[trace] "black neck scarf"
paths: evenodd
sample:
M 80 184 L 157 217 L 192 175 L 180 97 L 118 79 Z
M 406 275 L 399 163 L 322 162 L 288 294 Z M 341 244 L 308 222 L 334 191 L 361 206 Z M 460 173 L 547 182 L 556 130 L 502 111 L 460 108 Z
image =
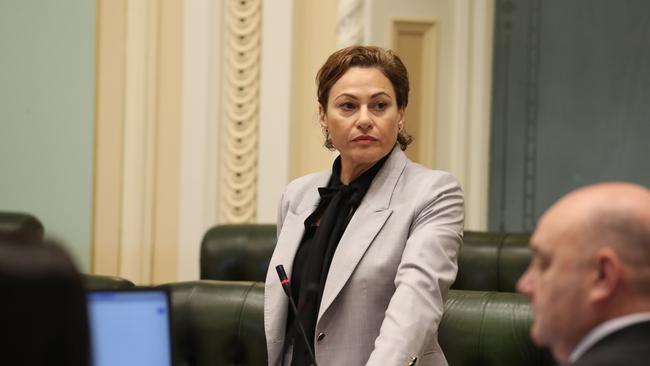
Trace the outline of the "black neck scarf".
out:
M 332 175 L 327 186 L 318 188 L 321 199 L 316 209 L 305 221 L 305 234 L 309 233 L 310 228 L 314 229 L 312 241 L 304 237 L 295 259 L 300 256 L 303 263 L 298 267 L 294 258 L 294 268 L 298 269 L 300 273 L 293 272 L 300 277 L 292 282 L 299 285 L 294 294 L 298 300 L 299 316 L 312 347 L 315 333 L 316 323 L 323 291 L 335 250 L 350 220 L 369 188 L 374 178 L 389 157 L 389 153 L 347 186 L 340 181 L 341 162 L 339 156 L 333 164 Z M 294 340 L 293 349 L 292 365 L 303 366 L 311 363 L 306 346 L 297 330 L 297 325 L 293 324 L 291 333 Z

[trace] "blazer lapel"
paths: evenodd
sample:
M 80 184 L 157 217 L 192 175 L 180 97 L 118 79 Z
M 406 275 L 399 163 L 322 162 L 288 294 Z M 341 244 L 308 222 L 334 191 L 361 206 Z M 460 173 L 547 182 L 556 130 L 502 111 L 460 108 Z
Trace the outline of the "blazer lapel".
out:
M 408 160 L 402 150 L 396 147 L 387 161 L 373 181 L 361 204 L 350 221 L 339 243 L 331 263 L 323 293 L 318 316 L 319 320 L 347 282 L 366 251 L 392 212 L 389 208 L 391 198 L 399 177 L 402 173 Z
M 267 280 L 265 286 L 265 301 L 269 305 L 265 309 L 265 326 L 268 332 L 267 336 L 270 341 L 279 341 L 284 339 L 288 306 L 288 299 L 281 286 L 275 267 L 280 264 L 284 266 L 287 276 L 291 278 L 293 262 L 295 255 L 304 233 L 304 221 L 315 210 L 320 198 L 317 187 L 327 184 L 330 174 L 325 174 L 318 178 L 313 189 L 309 191 L 302 201 L 298 205 L 295 213 L 289 208 L 283 221 L 282 229 L 278 237 L 277 243 L 283 244 L 277 245 L 270 262 L 267 274 Z M 269 348 L 269 355 L 273 352 Z

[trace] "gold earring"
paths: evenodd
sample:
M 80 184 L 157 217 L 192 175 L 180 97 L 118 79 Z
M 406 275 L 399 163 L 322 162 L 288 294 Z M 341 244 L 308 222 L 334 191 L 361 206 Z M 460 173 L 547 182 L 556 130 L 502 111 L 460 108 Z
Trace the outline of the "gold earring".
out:
M 324 147 L 326 147 L 328 150 L 333 151 L 335 150 L 328 128 L 324 128 L 323 131 L 323 132 L 325 136 Z

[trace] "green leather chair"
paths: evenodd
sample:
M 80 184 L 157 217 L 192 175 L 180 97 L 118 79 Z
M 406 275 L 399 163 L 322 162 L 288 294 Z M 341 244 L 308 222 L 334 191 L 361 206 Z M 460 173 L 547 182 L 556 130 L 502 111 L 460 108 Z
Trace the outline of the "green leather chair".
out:
M 172 304 L 172 322 L 174 341 L 175 361 L 177 366 L 266 365 L 266 351 L 263 324 L 263 284 L 250 282 L 214 281 L 194 281 L 161 285 L 170 291 Z M 544 366 L 553 364 L 549 354 L 533 345 L 528 335 L 531 319 L 530 308 L 526 299 L 519 294 L 487 292 L 451 290 L 439 331 L 439 341 L 451 366 Z
M 119 277 L 115 276 L 111 276 L 92 274 L 81 274 L 82 280 L 84 282 L 84 286 L 86 290 L 107 290 L 126 289 L 135 287 L 134 283 L 126 279 Z
M 526 269 L 532 258 L 532 254 L 528 246 L 530 234 L 526 233 L 498 233 L 468 231 L 464 233 L 463 245 L 460 252 L 458 262 L 459 269 L 456 280 L 452 286 L 453 289 L 511 292 L 516 292 L 516 283 Z
M 529 301 L 522 295 L 514 293 L 458 290 L 450 290 L 439 332 L 439 342 L 446 356 L 450 366 L 505 366 L 555 365 L 549 351 L 533 346 L 529 334 L 532 317 Z
M 263 317 L 263 284 L 251 282 L 217 281 L 195 281 L 166 284 L 160 286 L 169 290 L 171 297 L 171 309 L 174 350 L 174 361 L 175 366 L 262 365 L 267 364 Z
M 206 232 L 201 243 L 200 258 L 200 279 L 242 281 L 264 281 L 269 263 L 276 243 L 276 226 L 272 224 L 233 224 L 229 225 L 218 225 L 213 227 Z
M 264 281 L 266 273 L 276 240 L 276 225 L 248 224 L 238 225 L 218 225 L 210 229 L 204 236 L 201 244 L 200 263 L 200 279 L 251 281 Z M 528 247 L 529 234 L 496 233 L 467 231 L 464 234 L 464 242 L 459 255 L 459 271 L 453 289 L 514 292 L 517 280 L 525 270 L 531 259 L 531 253 Z
M 12 212 L 0 212 L 0 241 L 3 241 L 17 243 L 37 243 L 43 241 L 44 232 L 44 228 L 41 222 L 34 216 L 26 213 Z

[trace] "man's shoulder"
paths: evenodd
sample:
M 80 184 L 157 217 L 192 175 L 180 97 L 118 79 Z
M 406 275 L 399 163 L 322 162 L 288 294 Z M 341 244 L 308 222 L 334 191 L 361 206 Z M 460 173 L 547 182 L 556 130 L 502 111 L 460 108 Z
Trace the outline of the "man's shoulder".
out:
M 650 364 L 650 320 L 645 322 L 634 324 L 619 330 L 607 336 L 598 342 L 588 350 L 576 362 L 571 365 L 576 366 L 644 366 Z

